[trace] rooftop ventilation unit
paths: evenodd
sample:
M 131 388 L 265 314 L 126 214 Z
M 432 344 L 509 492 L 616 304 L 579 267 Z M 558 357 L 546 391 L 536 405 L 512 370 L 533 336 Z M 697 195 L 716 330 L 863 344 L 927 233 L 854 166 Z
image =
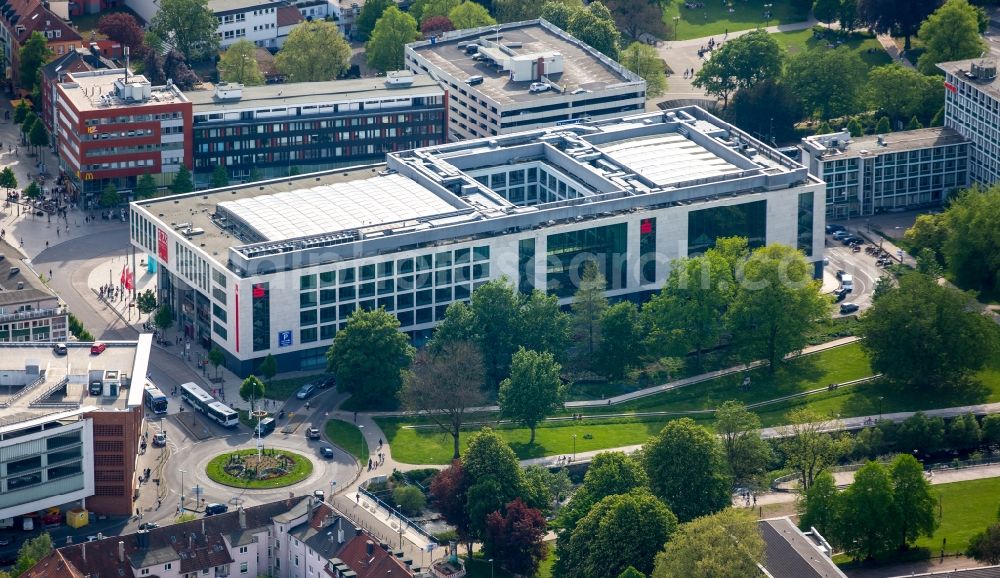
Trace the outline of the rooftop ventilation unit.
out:
M 971 64 L 969 76 L 978 80 L 985 82 L 991 82 L 997 77 L 997 64 L 995 60 L 989 59 L 984 59 L 979 62 Z

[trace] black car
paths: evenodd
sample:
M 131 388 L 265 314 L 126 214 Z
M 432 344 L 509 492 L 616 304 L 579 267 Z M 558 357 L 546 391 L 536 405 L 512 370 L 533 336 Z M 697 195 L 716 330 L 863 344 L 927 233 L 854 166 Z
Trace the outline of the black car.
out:
M 147 522 L 140 524 L 138 527 L 139 530 L 151 530 L 159 527 L 158 523 L 152 522 Z
M 841 239 L 842 244 L 846 246 L 852 245 L 854 243 L 860 243 L 864 241 L 856 236 L 849 235 Z
M 836 277 L 838 281 L 841 280 L 843 275 L 846 274 L 846 271 L 839 269 L 836 273 Z
M 835 300 L 838 303 L 844 300 L 851 291 L 844 289 L 839 289 L 834 292 Z
M 332 447 L 328 446 L 322 446 L 320 449 L 320 453 L 322 457 L 331 459 L 335 456 L 334 451 Z
M 334 376 L 330 376 L 317 383 L 317 387 L 320 389 L 324 389 L 329 388 L 336 385 L 336 379 Z
M 842 303 L 840 306 L 840 313 L 843 315 L 854 313 L 859 310 L 859 305 L 852 303 Z
M 828 224 L 825 228 L 827 234 L 831 234 L 840 231 L 846 230 L 844 226 L 835 224 Z

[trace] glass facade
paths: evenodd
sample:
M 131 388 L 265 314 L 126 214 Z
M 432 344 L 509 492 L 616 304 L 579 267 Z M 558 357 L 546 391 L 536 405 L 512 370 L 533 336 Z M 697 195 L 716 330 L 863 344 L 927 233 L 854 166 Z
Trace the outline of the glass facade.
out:
M 547 270 L 547 286 L 548 292 L 561 298 L 571 296 L 576 292 L 586 264 L 591 261 L 595 262 L 606 278 L 608 290 L 627 288 L 627 224 L 619 224 L 548 235 Z
M 766 239 L 766 201 L 762 200 L 743 204 L 692 211 L 688 214 L 688 255 L 700 254 L 715 246 L 716 238 L 738 236 L 747 238 L 751 249 L 765 245 Z
M 523 239 L 519 241 L 519 261 L 518 270 L 519 276 L 518 287 L 521 292 L 527 294 L 534 290 L 535 246 L 535 239 L 531 238 L 527 239 Z
M 814 213 L 813 193 L 799 193 L 797 248 L 800 250 L 809 258 L 812 254 Z
M 252 337 L 253 351 L 260 351 L 270 349 L 270 298 L 269 283 L 264 282 L 252 285 L 252 301 L 253 333 Z
M 656 218 L 646 218 L 641 220 L 640 225 L 640 253 L 641 275 L 641 283 L 644 284 L 654 283 L 656 279 Z

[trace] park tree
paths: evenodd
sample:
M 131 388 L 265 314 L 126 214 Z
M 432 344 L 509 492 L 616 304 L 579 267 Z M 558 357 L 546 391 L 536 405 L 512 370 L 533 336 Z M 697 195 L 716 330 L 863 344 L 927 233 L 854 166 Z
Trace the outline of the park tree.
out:
M 525 484 L 523 499 L 530 506 L 539 510 L 545 515 L 552 513 L 553 501 L 560 502 L 572 492 L 573 484 L 568 475 L 566 468 L 562 468 L 554 473 L 544 466 L 532 465 L 524 468 Z
M 944 4 L 928 17 L 919 27 L 919 36 L 924 45 L 925 50 L 918 59 L 918 69 L 925 74 L 940 74 L 936 63 L 972 58 L 980 55 L 986 46 L 980 35 L 977 14 L 977 8 L 969 4 L 967 0 L 947 0 Z
M 841 4 L 840 0 L 816 0 L 813 4 L 813 14 L 817 20 L 824 22 L 829 26 L 837 19 L 841 9 Z
M 922 464 L 913 456 L 907 453 L 896 456 L 889 467 L 893 493 L 893 503 L 895 507 L 895 526 L 897 530 L 897 547 L 903 549 L 914 543 L 921 536 L 932 536 L 940 523 L 936 515 L 937 500 L 931 488 L 930 482 L 925 478 Z
M 210 186 L 213 188 L 225 187 L 229 185 L 229 177 L 228 172 L 225 166 L 219 163 L 213 170 L 211 177 Z
M 426 506 L 426 497 L 419 487 L 414 486 L 404 485 L 397 485 L 392 492 L 392 500 L 406 516 L 416 516 L 420 514 Z
M 166 331 L 172 327 L 174 323 L 174 317 L 172 309 L 169 304 L 161 303 L 156 312 L 153 319 L 153 322 L 156 327 L 162 331 Z
M 491 11 L 497 20 L 502 23 L 522 21 L 533 19 L 539 17 L 541 7 L 540 3 L 529 0 L 493 0 Z
M 944 447 L 946 427 L 943 419 L 937 416 L 928 416 L 922 412 L 916 412 L 898 425 L 893 436 L 897 447 L 901 448 L 908 452 L 913 451 L 929 453 L 933 453 Z
M 837 15 L 841 29 L 851 32 L 858 26 L 858 0 L 840 0 Z
M 163 68 L 163 57 L 156 49 L 151 49 L 146 51 L 142 61 L 142 66 L 143 74 L 152 85 L 164 85 L 167 78 L 167 75 Z
M 517 457 L 507 442 L 495 431 L 487 427 L 470 436 L 466 453 L 462 461 L 467 486 L 466 499 L 466 512 L 470 521 L 470 535 L 475 538 L 484 539 L 485 535 L 487 516 L 492 512 L 502 510 L 505 505 L 523 494 L 525 484 L 524 475 Z
M 730 489 L 731 483 L 720 442 L 712 433 L 689 418 L 683 418 L 668 423 L 661 431 L 643 446 L 642 453 L 643 464 L 650 481 L 650 487 L 653 493 L 667 504 L 680 520 L 686 522 L 698 517 L 713 513 L 725 507 L 731 502 Z
M 426 37 L 430 37 L 450 31 L 455 30 L 454 24 L 445 16 L 434 16 L 421 21 L 420 32 Z
M 20 576 L 24 574 L 52 552 L 54 547 L 50 535 L 46 532 L 32 538 L 25 540 L 19 550 L 16 562 L 11 570 L 11 576 L 16 577 Z
M 727 401 L 715 410 L 715 430 L 720 436 L 727 461 L 734 480 L 738 484 L 751 485 L 765 472 L 772 456 L 770 448 L 760 437 L 761 422 L 757 415 L 747 409 L 745 405 L 737 401 Z
M 640 316 L 636 307 L 631 301 L 623 301 L 605 310 L 601 320 L 601 333 L 603 337 L 594 355 L 594 369 L 609 379 L 621 380 L 631 368 L 639 367 L 644 351 L 643 343 L 634 337 L 639 334 Z
M 866 76 L 867 66 L 857 53 L 845 47 L 830 50 L 822 47 L 801 52 L 790 57 L 786 62 L 784 80 L 789 89 L 800 98 L 802 108 L 808 115 L 826 119 L 852 114 L 859 112 Z
M 465 475 L 463 466 L 459 460 L 454 460 L 451 465 L 438 473 L 432 479 L 429 490 L 429 495 L 433 499 L 435 507 L 449 524 L 455 527 L 458 539 L 465 543 L 471 556 L 471 523 L 466 510 L 468 479 Z
M 463 0 L 417 0 L 411 6 L 408 12 L 417 22 L 422 23 L 428 19 L 441 16 L 447 17 L 451 10 L 461 4 Z
M 568 32 L 581 41 L 614 60 L 618 60 L 619 51 L 620 35 L 614 19 L 609 10 L 598 0 L 594 0 L 588 4 L 586 8 L 575 11 L 570 17 Z
M 914 223 L 904 234 L 904 240 L 909 246 L 912 253 L 918 253 L 924 249 L 930 249 L 937 255 L 941 255 L 945 242 L 948 237 L 948 229 L 941 214 L 918 215 Z
M 194 190 L 194 184 L 190 170 L 182 163 L 169 188 L 174 194 L 181 194 L 191 192 Z
M 275 58 L 275 67 L 292 82 L 308 82 L 333 80 L 347 69 L 351 53 L 350 47 L 334 23 L 318 20 L 304 22 L 294 27 L 281 50 Z
M 495 389 L 509 373 L 510 362 L 518 341 L 522 324 L 520 313 L 522 300 L 520 295 L 505 277 L 485 283 L 473 292 L 470 307 L 454 303 L 447 308 L 445 321 L 439 326 L 431 343 L 432 348 L 452 338 L 472 340 L 479 348 L 483 358 L 487 386 Z
M 977 448 L 982 440 L 982 433 L 981 428 L 975 416 L 971 413 L 966 413 L 952 418 L 947 427 L 945 436 L 946 442 L 948 447 L 956 449 L 963 448 Z
M 370 2 L 366 2 L 356 20 L 354 30 L 356 38 L 361 41 L 365 41 L 369 40 L 377 22 L 388 8 L 396 5 L 390 0 L 373 0 Z
M 979 562 L 984 564 L 995 565 L 1000 564 L 1000 523 L 992 523 L 985 529 L 973 535 L 970 539 L 966 552 L 966 556 L 973 558 Z
M 510 419 L 530 429 L 529 445 L 534 444 L 536 428 L 539 423 L 561 405 L 564 394 L 564 387 L 560 378 L 561 366 L 556 362 L 553 353 L 538 352 L 521 348 L 512 356 L 510 377 L 501 382 L 499 391 L 498 402 L 501 417 Z
M 646 35 L 663 39 L 668 35 L 663 19 L 662 9 L 658 4 L 644 0 L 610 0 L 607 5 L 618 28 L 635 41 L 639 41 L 642 46 L 649 46 L 641 42 L 641 36 Z M 653 48 L 654 55 L 657 52 Z
M 144 42 L 144 32 L 142 27 L 131 13 L 125 12 L 114 12 L 101 16 L 97 24 L 97 32 L 106 36 L 110 39 L 118 42 L 123 46 L 128 47 L 132 58 L 140 59 L 144 56 L 146 49 Z
M 409 366 L 415 352 L 406 335 L 399 331 L 399 320 L 383 308 L 369 311 L 356 310 L 350 317 L 345 328 L 337 333 L 327 355 L 329 370 L 336 375 L 339 391 L 351 393 L 361 405 L 370 406 L 391 404 L 402 386 L 404 369 Z
M 839 495 L 835 479 L 829 471 L 823 471 L 816 476 L 811 486 L 802 493 L 802 497 L 798 505 L 799 519 L 799 528 L 805 531 L 815 527 L 823 536 L 832 536 L 837 529 L 838 519 L 838 501 Z
M 883 454 L 887 445 L 886 434 L 885 428 L 880 423 L 878 427 L 867 427 L 857 432 L 855 436 L 852 452 L 852 456 L 856 458 L 874 459 Z
M 28 91 L 34 91 L 40 81 L 40 67 L 46 63 L 53 54 L 47 43 L 46 37 L 40 32 L 36 30 L 31 33 L 27 40 L 23 43 L 19 53 L 20 64 L 19 73 L 19 81 L 21 89 Z
M 565 549 L 560 548 L 556 575 L 572 576 L 576 578 L 604 578 L 617 575 L 630 566 L 648 574 L 653 568 L 654 558 L 663 545 L 674 533 L 677 527 L 677 518 L 666 506 L 646 489 L 640 488 L 624 494 L 610 495 L 597 502 L 579 522 L 573 531 Z
M 581 361 L 589 362 L 597 350 L 601 340 L 601 322 L 604 314 L 608 307 L 608 301 L 604 293 L 607 286 L 606 280 L 594 261 L 588 261 L 583 269 L 583 274 L 571 305 L 573 317 L 573 337 L 582 344 L 580 353 Z
M 766 79 L 748 88 L 736 91 L 725 112 L 725 118 L 745 130 L 772 144 L 781 140 L 787 140 L 795 134 L 795 124 L 802 118 L 800 101 L 783 81 L 772 79 Z
M 467 416 L 476 407 L 483 405 L 487 399 L 483 389 L 485 378 L 481 354 L 477 347 L 466 340 L 447 343 L 438 350 L 426 349 L 417 354 L 410 369 L 405 378 L 402 399 L 406 408 L 425 417 L 453 438 L 453 459 L 458 459 L 460 454 L 460 435 Z
M 987 189 L 973 188 L 960 194 L 952 200 L 943 215 L 947 236 L 941 250 L 950 272 L 958 285 L 972 289 L 987 297 L 1000 297 L 1000 184 Z
M 694 352 L 700 366 L 703 351 L 716 345 L 724 329 L 724 314 L 733 295 L 734 281 L 729 262 L 720 252 L 710 248 L 704 255 L 676 260 L 672 263 L 669 275 L 662 291 L 652 297 L 643 310 L 649 330 L 647 339 L 650 343 L 649 349 L 659 355 Z
M 257 48 L 252 41 L 242 39 L 229 46 L 220 58 L 218 66 L 220 78 L 225 82 L 239 83 L 248 86 L 260 85 L 264 84 L 265 80 L 256 57 Z
M 830 304 L 826 297 L 819 293 L 819 281 L 812 279 L 812 265 L 806 261 L 802 253 L 791 247 L 778 243 L 755 249 L 745 264 L 734 299 L 727 312 L 727 323 L 742 358 L 747 361 L 761 359 L 768 361 L 768 370 L 773 373 L 777 365 L 788 353 L 802 349 L 806 344 L 806 336 L 815 320 L 828 315 Z
M 809 490 L 818 474 L 836 462 L 844 452 L 844 443 L 836 440 L 827 432 L 829 422 L 812 409 L 805 407 L 790 411 L 786 418 L 790 425 L 782 427 L 782 449 L 786 457 L 786 465 L 799 475 L 802 489 Z
M 216 372 L 217 379 L 219 374 L 219 369 L 225 362 L 225 356 L 223 351 L 218 346 L 213 344 L 213 346 L 207 355 L 208 362 L 212 365 Z
M 681 525 L 672 537 L 667 541 L 663 551 L 657 555 L 651 578 L 742 578 L 759 575 L 764 561 L 765 544 L 758 530 L 758 524 L 753 512 L 730 507 L 711 515 L 705 516 Z
M 640 462 L 631 456 L 621 452 L 603 452 L 594 456 L 586 472 L 583 483 L 560 511 L 556 521 L 559 551 L 567 547 L 571 535 L 578 523 L 591 509 L 596 503 L 608 496 L 627 493 L 639 488 L 645 488 L 648 484 L 648 478 Z
M 967 375 L 983 367 L 988 360 L 995 359 L 1000 351 L 1000 331 L 992 321 L 981 314 L 973 295 L 939 284 L 928 276 L 913 272 L 900 277 L 898 285 L 879 298 L 861 319 L 859 335 L 863 336 L 862 346 L 869 355 L 873 369 L 900 383 L 936 388 L 958 383 Z
M 148 289 L 139 293 L 136 299 L 138 311 L 142 314 L 149 314 L 156 310 L 157 304 L 155 293 L 152 289 Z
M 730 95 L 738 89 L 747 89 L 762 81 L 778 79 L 781 75 L 783 57 L 782 48 L 772 36 L 763 30 L 755 30 L 724 43 L 721 48 L 714 50 L 710 59 L 696 72 L 693 85 L 723 100 L 723 109 L 728 106 Z
M 240 386 L 239 394 L 242 399 L 250 404 L 251 413 L 254 412 L 256 401 L 264 396 L 265 390 L 265 384 L 258 378 L 252 374 L 243 380 Z
M 137 183 L 133 193 L 136 200 L 140 200 L 146 198 L 151 197 L 156 193 L 157 187 L 155 182 L 151 174 L 145 171 L 142 176 L 137 179 Z
M 394 6 L 390 6 L 383 14 L 377 23 L 366 46 L 366 54 L 368 65 L 384 72 L 403 69 L 404 44 L 418 40 L 420 36 L 417 27 L 416 22 L 409 14 L 402 12 Z
M 540 16 L 562 30 L 568 30 L 571 17 L 575 12 L 582 9 L 582 2 L 573 2 L 554 0 L 548 0 L 542 4 Z
M 891 477 L 884 467 L 877 462 L 868 462 L 857 471 L 853 483 L 839 495 L 838 501 L 843 522 L 836 525 L 835 537 L 846 553 L 858 560 L 869 560 L 881 554 L 891 551 L 898 543 L 899 530 L 896 515 L 898 510 L 895 504 Z
M 656 97 L 662 95 L 666 89 L 667 83 L 665 71 L 666 65 L 659 55 L 656 48 L 648 44 L 636 41 L 629 45 L 620 55 L 620 63 L 646 81 L 646 92 L 648 97 Z M 627 0 L 638 2 L 645 6 L 653 7 L 647 0 Z
M 547 556 L 547 547 L 543 541 L 547 527 L 545 519 L 539 510 L 528 506 L 520 498 L 516 498 L 505 506 L 504 511 L 494 511 L 487 517 L 486 528 L 485 554 L 498 561 L 501 568 L 515 575 L 532 576 L 537 572 L 540 562 Z
M 922 21 L 940 5 L 940 0 L 857 0 L 857 16 L 860 23 L 879 34 L 891 34 L 904 37 L 904 50 L 909 51 L 911 47 L 911 38 L 916 32 Z
M 558 362 L 562 359 L 568 346 L 571 326 L 570 316 L 561 310 L 558 298 L 554 295 L 550 295 L 538 290 L 533 290 L 527 297 L 521 296 L 518 317 L 520 325 L 519 336 L 519 343 L 526 349 L 553 354 Z
M 475 2 L 467 0 L 451 9 L 446 16 L 458 30 L 494 25 L 496 22 L 490 15 L 488 11 L 481 5 Z
M 160 38 L 171 43 L 189 61 L 195 61 L 217 53 L 220 39 L 217 35 L 218 19 L 208 5 L 208 0 L 162 0 L 159 4 L 159 8 L 149 24 L 149 29 Z
M 888 115 L 893 120 L 903 120 L 915 116 L 922 119 L 930 118 L 943 101 L 944 89 L 942 79 L 937 76 L 928 76 L 916 70 L 893 63 L 871 69 L 868 73 L 867 86 L 868 99 L 871 106 Z

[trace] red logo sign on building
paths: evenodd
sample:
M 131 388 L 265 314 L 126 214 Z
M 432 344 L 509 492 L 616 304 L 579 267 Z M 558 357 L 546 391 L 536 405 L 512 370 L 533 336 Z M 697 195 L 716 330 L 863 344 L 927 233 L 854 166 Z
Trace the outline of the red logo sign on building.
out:
M 157 229 L 157 246 L 159 259 L 165 264 L 168 262 L 168 238 L 165 231 Z

